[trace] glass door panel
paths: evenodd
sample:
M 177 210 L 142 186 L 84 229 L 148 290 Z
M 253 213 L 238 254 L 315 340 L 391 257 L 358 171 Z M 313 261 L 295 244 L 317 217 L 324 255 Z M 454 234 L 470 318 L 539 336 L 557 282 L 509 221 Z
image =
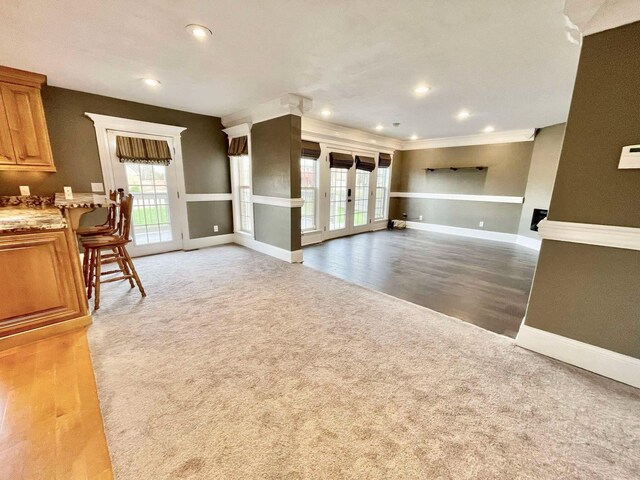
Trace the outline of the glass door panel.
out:
M 369 190 L 370 173 L 368 171 L 356 170 L 355 179 L 355 192 L 353 218 L 353 226 L 357 227 L 368 225 Z
M 329 231 L 334 232 L 342 230 L 346 230 L 347 226 L 348 192 L 348 170 L 342 169 L 331 168 L 329 200 Z

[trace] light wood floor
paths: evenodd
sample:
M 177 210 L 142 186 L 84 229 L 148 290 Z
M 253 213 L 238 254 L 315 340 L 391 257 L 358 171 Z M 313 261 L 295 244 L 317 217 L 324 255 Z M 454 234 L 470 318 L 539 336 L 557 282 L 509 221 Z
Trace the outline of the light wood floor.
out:
M 0 352 L 0 479 L 27 480 L 113 479 L 112 473 L 85 330 L 83 329 Z
M 341 238 L 304 248 L 304 265 L 308 266 L 358 284 L 432 309 L 474 324 L 497 333 L 515 338 L 525 312 L 537 258 L 537 252 L 519 245 L 411 230 L 373 232 Z

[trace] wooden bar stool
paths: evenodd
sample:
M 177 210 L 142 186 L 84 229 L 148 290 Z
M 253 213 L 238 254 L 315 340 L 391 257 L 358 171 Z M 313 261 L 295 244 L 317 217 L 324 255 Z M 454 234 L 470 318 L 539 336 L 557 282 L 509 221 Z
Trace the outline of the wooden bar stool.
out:
M 87 280 L 87 295 L 90 299 L 95 288 L 94 311 L 100 308 L 100 292 L 101 284 L 121 280 L 128 280 L 132 289 L 135 283 L 138 287 L 142 296 L 146 296 L 145 292 L 130 256 L 125 248 L 129 241 L 133 203 L 133 195 L 128 195 L 120 201 L 119 210 L 118 231 L 111 235 L 101 235 L 85 237 L 81 241 L 88 259 L 88 268 L 86 274 Z M 106 271 L 102 269 L 103 265 L 114 263 L 119 268 Z M 119 273 L 123 275 L 102 280 L 102 276 L 110 275 Z

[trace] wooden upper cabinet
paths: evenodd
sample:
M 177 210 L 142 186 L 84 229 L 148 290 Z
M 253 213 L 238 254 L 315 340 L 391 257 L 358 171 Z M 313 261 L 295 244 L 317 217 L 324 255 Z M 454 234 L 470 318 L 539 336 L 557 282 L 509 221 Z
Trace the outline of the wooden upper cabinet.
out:
M 5 67 L 0 67 L 0 170 L 55 171 L 41 96 L 41 86 L 46 80 L 46 76 Z

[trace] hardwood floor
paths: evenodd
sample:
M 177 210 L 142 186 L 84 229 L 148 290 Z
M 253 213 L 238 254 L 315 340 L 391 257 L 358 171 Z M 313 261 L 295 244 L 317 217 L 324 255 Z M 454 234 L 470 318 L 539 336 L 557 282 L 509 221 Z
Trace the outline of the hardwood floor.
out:
M 23 480 L 113 479 L 112 473 L 85 330 L 82 329 L 0 352 L 0 479 Z
M 308 266 L 363 286 L 383 292 L 466 321 L 500 334 L 515 338 L 525 312 L 537 258 L 537 252 L 518 245 L 412 230 L 374 232 L 341 238 L 304 248 L 304 265 Z

